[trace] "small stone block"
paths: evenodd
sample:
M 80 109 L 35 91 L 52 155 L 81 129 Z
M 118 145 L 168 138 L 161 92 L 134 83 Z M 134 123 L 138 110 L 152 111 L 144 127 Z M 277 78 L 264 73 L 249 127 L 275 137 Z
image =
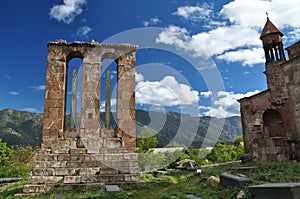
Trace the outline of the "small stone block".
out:
M 221 187 L 227 188 L 232 187 L 243 187 L 247 184 L 251 183 L 252 181 L 250 179 L 243 177 L 241 177 L 229 174 L 225 172 L 220 175 L 220 183 Z
M 109 193 L 118 193 L 120 190 L 120 188 L 116 185 L 106 185 L 106 191 Z
M 250 192 L 256 197 L 254 198 L 274 199 L 283 199 L 281 198 L 288 199 L 300 199 L 300 183 L 268 183 L 266 184 L 256 185 L 250 186 L 248 187 Z

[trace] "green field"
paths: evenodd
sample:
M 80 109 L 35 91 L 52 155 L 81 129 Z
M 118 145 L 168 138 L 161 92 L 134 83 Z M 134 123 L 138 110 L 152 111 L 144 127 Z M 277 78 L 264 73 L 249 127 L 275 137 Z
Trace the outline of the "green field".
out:
M 223 189 L 220 187 L 213 187 L 206 182 L 201 182 L 201 179 L 205 177 L 214 176 L 219 177 L 220 174 L 225 171 L 234 175 L 239 173 L 245 175 L 253 180 L 253 184 L 257 184 L 269 182 L 300 182 L 300 164 L 293 162 L 253 162 L 245 165 L 238 163 L 213 167 L 202 168 L 202 173 L 198 175 L 193 171 L 169 170 L 167 175 L 149 173 L 145 174 L 141 174 L 141 178 L 145 181 L 145 185 L 138 187 L 121 187 L 120 193 L 116 194 L 107 194 L 104 188 L 92 189 L 75 189 L 70 191 L 54 190 L 48 192 L 21 198 L 51 198 L 55 199 L 82 198 L 99 198 L 108 199 L 123 198 L 136 199 L 159 198 L 157 199 L 186 198 L 186 194 L 192 194 L 195 196 L 206 199 L 229 198 L 236 198 L 236 196 L 242 189 L 245 193 L 247 198 L 251 198 L 247 188 L 239 189 L 240 188 L 227 189 Z M 15 198 L 14 194 L 21 192 L 22 185 L 27 184 L 29 181 L 23 181 L 0 188 L 0 198 Z M 231 170 L 230 168 L 240 166 L 254 166 L 257 168 L 249 170 Z

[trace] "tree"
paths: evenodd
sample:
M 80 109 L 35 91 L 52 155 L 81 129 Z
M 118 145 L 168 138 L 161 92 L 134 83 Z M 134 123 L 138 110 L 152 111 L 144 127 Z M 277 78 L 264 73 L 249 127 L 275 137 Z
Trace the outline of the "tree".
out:
M 223 141 L 218 141 L 215 145 L 214 147 L 209 154 L 208 153 L 206 157 L 209 161 L 214 162 L 223 162 L 230 161 L 231 159 L 231 158 L 228 145 Z
M 3 166 L 7 166 L 9 163 L 10 162 L 11 150 L 6 144 L 4 141 L 3 143 L 1 137 L 0 140 L 0 165 Z
M 143 152 L 142 153 L 146 152 L 151 148 L 153 148 L 157 146 L 158 142 L 157 138 L 155 137 L 151 130 L 145 130 L 140 133 L 137 138 L 137 147 L 139 148 L 139 152 Z
M 241 135 L 239 136 L 234 140 L 233 145 L 237 147 L 240 146 L 243 141 L 243 136 Z

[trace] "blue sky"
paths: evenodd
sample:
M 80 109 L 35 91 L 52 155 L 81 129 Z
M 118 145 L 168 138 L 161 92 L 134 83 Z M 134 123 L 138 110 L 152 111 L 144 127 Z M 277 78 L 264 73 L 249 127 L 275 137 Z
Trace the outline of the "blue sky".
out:
M 282 0 L 231 0 L 200 1 L 164 0 L 132 0 L 126 1 L 108 0 L 81 0 L 23 1 L 11 0 L 1 2 L 0 13 L 0 59 L 0 109 L 10 108 L 35 112 L 43 112 L 43 106 L 47 57 L 47 42 L 65 38 L 68 42 L 81 41 L 90 42 L 94 40 L 101 42 L 119 41 L 125 43 L 136 41 L 141 48 L 137 53 L 137 87 L 136 94 L 137 108 L 151 110 L 171 110 L 204 116 L 227 117 L 239 114 L 239 105 L 235 100 L 253 94 L 266 89 L 266 81 L 264 72 L 264 56 L 259 37 L 266 20 L 267 11 L 271 21 L 285 34 L 284 43 L 286 47 L 298 41 L 300 34 L 300 13 L 299 0 L 291 0 L 283 2 Z M 150 36 L 155 49 L 149 49 L 143 44 Z M 210 64 L 197 65 L 205 57 L 210 57 Z M 190 62 L 188 57 L 197 61 L 196 65 Z M 80 62 L 73 60 L 70 64 L 78 65 Z M 126 31 L 131 33 L 131 37 L 126 36 Z M 148 38 L 138 40 L 146 34 Z M 112 72 L 112 83 L 116 73 Z M 213 71 L 208 77 L 204 75 Z M 112 104 L 116 101 L 113 97 Z M 216 87 L 211 85 L 217 83 Z M 111 70 L 116 66 L 112 65 Z

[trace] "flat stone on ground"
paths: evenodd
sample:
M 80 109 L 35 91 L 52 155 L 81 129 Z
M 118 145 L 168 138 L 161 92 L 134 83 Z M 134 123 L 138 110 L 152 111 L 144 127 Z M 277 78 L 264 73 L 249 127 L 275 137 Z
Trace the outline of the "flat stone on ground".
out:
M 198 197 L 193 195 L 194 194 L 189 194 L 185 196 L 190 199 L 202 199 Z
M 225 172 L 220 175 L 220 183 L 221 187 L 227 188 L 234 187 L 243 187 L 247 184 L 251 183 L 252 181 L 250 179 L 243 177 L 232 175 Z
M 119 186 L 115 185 L 106 185 L 106 191 L 109 193 L 118 193 L 120 190 Z
M 283 199 L 281 198 L 288 199 L 300 199 L 300 183 L 269 183 L 265 184 L 257 185 L 250 186 L 248 187 L 250 192 L 257 198 L 272 199 Z

